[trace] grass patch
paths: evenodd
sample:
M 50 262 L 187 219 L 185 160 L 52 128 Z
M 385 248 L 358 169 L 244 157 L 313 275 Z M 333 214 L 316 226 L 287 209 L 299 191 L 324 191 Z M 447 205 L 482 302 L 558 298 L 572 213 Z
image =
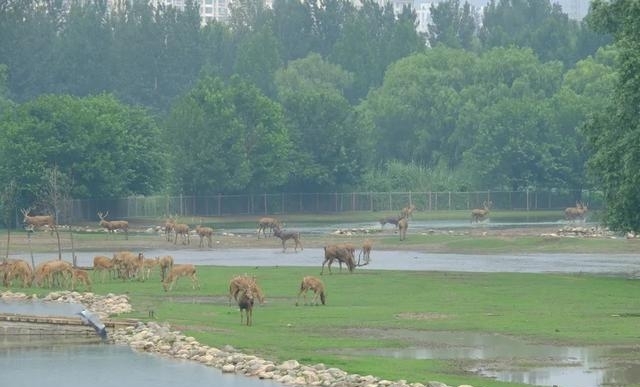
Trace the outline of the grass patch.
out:
M 192 290 L 189 281 L 181 279 L 172 293 L 164 293 L 156 273 L 152 280 L 145 282 L 112 281 L 93 285 L 97 294 L 127 293 L 136 311 L 123 317 L 147 320 L 151 309 L 157 320 L 169 322 L 173 327 L 195 337 L 204 344 L 220 347 L 228 344 L 242 351 L 277 361 L 296 359 L 307 364 L 324 363 L 353 373 L 370 374 L 392 380 L 402 379 L 425 383 L 429 380 L 438 380 L 451 385 L 516 386 L 470 375 L 465 371 L 466 361 L 398 359 L 362 354 L 361 350 L 376 348 L 404 348 L 427 343 L 429 332 L 450 331 L 497 333 L 519 337 L 535 342 L 574 345 L 640 345 L 637 325 L 640 308 L 636 281 L 620 278 L 584 275 L 426 272 L 358 270 L 353 274 L 336 274 L 322 276 L 328 292 L 326 306 L 295 306 L 298 286 L 303 275 L 316 274 L 316 269 L 292 267 L 263 267 L 259 268 L 202 266 L 198 268 L 202 289 Z M 254 274 L 267 295 L 267 303 L 254 309 L 254 326 L 241 326 L 238 309 L 228 304 L 228 281 L 234 274 Z M 639 361 L 640 354 L 623 353 L 625 360 Z M 411 332 L 410 338 L 388 334 L 395 331 Z M 43 289 L 29 289 L 25 292 L 43 293 Z

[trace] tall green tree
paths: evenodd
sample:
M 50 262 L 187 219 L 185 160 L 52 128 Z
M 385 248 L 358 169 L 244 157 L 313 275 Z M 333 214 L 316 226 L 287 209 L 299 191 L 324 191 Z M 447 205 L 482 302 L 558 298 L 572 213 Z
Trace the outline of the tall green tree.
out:
M 185 194 L 201 195 L 243 192 L 264 192 L 278 188 L 286 183 L 290 171 L 289 156 L 291 144 L 282 109 L 278 104 L 269 100 L 257 87 L 235 75 L 226 83 L 219 78 L 205 77 L 188 93 L 176 103 L 166 123 L 164 138 L 171 144 L 170 151 L 174 189 Z
M 614 37 L 616 46 L 619 52 L 619 60 L 616 65 L 618 77 L 613 99 L 605 112 L 594 117 L 584 128 L 588 143 L 593 155 L 589 161 L 590 170 L 597 183 L 604 191 L 606 206 L 604 220 L 612 229 L 628 231 L 640 231 L 640 176 L 637 172 L 640 164 L 640 79 L 637 75 L 640 71 L 640 5 L 637 1 L 625 0 L 603 1 L 597 0 L 592 3 L 589 21 L 592 27 L 599 31 L 610 34 Z
M 149 194 L 159 192 L 163 187 L 166 164 L 159 129 L 143 109 L 127 107 L 110 95 L 81 98 L 62 96 L 45 95 L 19 106 L 13 114 L 7 115 L 0 123 L 0 155 L 1 159 L 0 176 L 5 181 L 15 180 L 25 207 L 36 201 L 48 179 L 42 172 L 55 168 L 69 181 L 73 182 L 71 196 L 77 198 L 100 198 L 121 197 L 133 194 Z
M 317 54 L 312 54 L 305 58 L 290 62 L 288 68 L 279 71 L 276 76 L 279 100 L 284 107 L 290 122 L 292 137 L 295 144 L 293 171 L 289 188 L 308 192 L 333 190 L 353 186 L 358 183 L 370 162 L 371 132 L 364 115 L 350 105 L 344 94 L 352 81 L 352 75 L 339 67 L 325 61 Z
M 459 0 L 447 0 L 435 4 L 431 4 L 430 11 L 431 21 L 428 25 L 428 39 L 432 48 L 438 44 L 442 44 L 452 48 L 462 48 L 468 50 L 472 50 L 477 44 L 477 37 L 479 16 L 471 5 L 466 1 L 461 5 Z

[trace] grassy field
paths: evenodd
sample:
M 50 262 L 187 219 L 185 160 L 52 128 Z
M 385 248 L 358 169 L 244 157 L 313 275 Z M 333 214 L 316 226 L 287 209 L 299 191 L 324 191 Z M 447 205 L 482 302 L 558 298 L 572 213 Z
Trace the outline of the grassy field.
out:
M 94 283 L 94 293 L 128 294 L 134 308 L 134 313 L 121 317 L 148 320 L 152 310 L 155 320 L 165 322 L 206 344 L 217 347 L 229 344 L 242 351 L 276 361 L 294 359 L 307 364 L 324 363 L 353 373 L 368 374 L 391 380 L 403 379 L 412 382 L 440 381 L 455 386 L 462 384 L 490 387 L 518 385 L 478 377 L 466 371 L 477 364 L 470 360 L 434 360 L 400 359 L 366 354 L 367 350 L 384 348 L 395 349 L 429 344 L 429 335 L 440 331 L 496 333 L 538 343 L 579 346 L 593 345 L 621 347 L 625 350 L 615 351 L 608 360 L 613 364 L 640 364 L 640 336 L 637 329 L 640 316 L 640 301 L 637 281 L 632 277 L 616 277 L 579 275 L 476 273 L 357 270 L 352 274 L 345 273 L 321 276 L 327 288 L 327 306 L 295 305 L 299 283 L 303 275 L 318 275 L 319 268 L 289 267 L 225 267 L 204 266 L 197 268 L 202 289 L 192 290 L 188 281 L 181 279 L 172 292 L 164 293 L 157 274 L 147 282 L 113 280 L 106 283 Z M 403 244 L 391 232 L 374 235 L 376 249 L 409 249 L 421 251 L 466 252 L 493 254 L 512 252 L 561 252 L 636 253 L 638 244 L 633 240 L 602 238 L 546 238 L 534 233 L 528 235 L 471 231 L 454 235 L 411 234 Z M 254 326 L 241 326 L 237 307 L 229 305 L 228 282 L 232 276 L 244 273 L 256 276 L 266 295 L 267 302 L 254 309 Z M 120 236 L 107 240 L 103 234 L 75 233 L 71 237 L 61 231 L 63 245 L 66 250 L 73 239 L 76 248 L 89 250 L 102 248 L 116 250 L 138 247 L 181 249 L 159 238 L 142 233 L 133 233 L 127 241 Z M 39 233 L 28 240 L 24 233 L 12 233 L 10 251 L 51 250 L 55 236 Z M 219 237 L 223 247 L 278 247 L 273 240 Z M 219 228 L 231 228 L 253 223 L 248 219 L 217 219 L 209 221 Z M 331 237 L 305 238 L 305 246 L 322 245 Z M 44 295 L 46 289 L 12 289 Z M 296 217 L 289 224 L 309 222 L 308 218 Z M 330 218 L 321 221 L 339 223 L 342 219 Z M 511 359 L 516 365 L 523 359 Z

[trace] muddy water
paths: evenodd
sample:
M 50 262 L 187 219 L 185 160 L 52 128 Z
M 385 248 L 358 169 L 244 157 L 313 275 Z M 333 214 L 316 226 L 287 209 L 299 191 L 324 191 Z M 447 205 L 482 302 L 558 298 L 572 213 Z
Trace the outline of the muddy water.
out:
M 607 356 L 614 351 L 622 349 L 611 347 L 577 347 L 530 343 L 517 338 L 494 334 L 482 334 L 463 332 L 426 332 L 421 335 L 414 331 L 388 330 L 381 332 L 373 330 L 367 334 L 385 339 L 402 339 L 412 343 L 413 347 L 397 349 L 373 349 L 353 353 L 398 358 L 425 359 L 451 359 L 467 361 L 469 365 L 468 370 L 479 375 L 507 382 L 515 382 L 540 386 L 586 387 L 611 386 L 624 386 L 640 380 L 640 365 L 614 366 L 607 363 Z M 363 334 L 361 328 L 356 334 Z

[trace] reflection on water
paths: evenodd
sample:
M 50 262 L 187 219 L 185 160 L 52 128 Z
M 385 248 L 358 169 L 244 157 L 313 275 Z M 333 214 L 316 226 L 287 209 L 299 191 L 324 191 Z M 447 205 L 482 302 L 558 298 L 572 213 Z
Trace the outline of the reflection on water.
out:
M 416 337 L 415 332 L 411 333 L 399 330 L 392 332 L 386 331 L 383 336 L 387 338 L 397 338 L 410 340 L 421 344 L 410 348 L 394 349 L 369 349 L 365 353 L 388 357 L 420 359 L 466 359 L 473 360 L 475 365 L 472 371 L 480 375 L 507 382 L 516 382 L 541 386 L 588 387 L 627 385 L 640 379 L 640 365 L 635 365 L 624 368 L 615 368 L 606 363 L 606 356 L 615 348 L 587 347 L 570 347 L 529 343 L 510 337 L 493 334 L 480 334 L 465 332 L 425 332 L 423 336 Z
M 37 300 L 11 301 L 0 300 L 0 313 L 8 313 L 33 316 L 47 316 L 66 317 L 77 316 L 84 308 L 82 304 L 76 303 L 48 302 L 35 299 Z
M 102 344 L 86 345 L 64 344 L 66 345 L 41 346 L 37 348 L 8 348 L 0 349 L 0 386 L 25 387 L 57 386 L 74 387 L 121 387 L 125 386 L 148 387 L 169 387 L 197 385 L 202 386 L 231 387 L 282 387 L 274 382 L 255 379 L 242 376 L 223 374 L 220 370 L 193 362 L 163 358 L 145 353 L 139 354 L 124 346 Z

